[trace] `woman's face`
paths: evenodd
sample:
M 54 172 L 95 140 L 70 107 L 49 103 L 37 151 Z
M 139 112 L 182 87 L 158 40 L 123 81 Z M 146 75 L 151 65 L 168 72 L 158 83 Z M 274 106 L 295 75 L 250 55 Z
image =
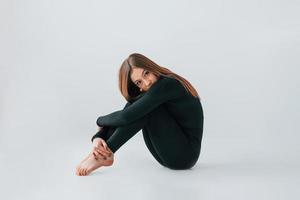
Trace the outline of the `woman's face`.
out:
M 143 91 L 147 91 L 153 84 L 154 83 L 158 80 L 158 77 L 154 74 L 145 69 L 136 67 L 132 67 L 131 75 L 131 79 L 133 83 Z

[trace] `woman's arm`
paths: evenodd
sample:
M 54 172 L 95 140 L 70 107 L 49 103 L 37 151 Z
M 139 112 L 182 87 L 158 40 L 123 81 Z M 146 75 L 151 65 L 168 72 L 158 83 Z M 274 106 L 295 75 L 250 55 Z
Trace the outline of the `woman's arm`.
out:
M 105 126 L 101 127 L 103 126 L 98 126 L 98 130 L 96 134 L 92 136 L 94 137 L 91 138 L 92 143 L 95 138 L 98 138 L 107 139 L 105 138 L 106 134 L 102 133 L 110 130 L 109 129 L 110 127 L 109 126 Z M 122 109 L 124 109 L 130 105 L 132 103 L 128 102 L 127 102 L 124 108 Z
M 98 126 L 120 126 L 128 124 L 142 117 L 154 109 L 161 104 L 165 102 L 179 97 L 183 95 L 187 92 L 182 84 L 178 80 L 171 78 L 167 77 L 163 77 L 153 84 L 149 90 L 140 98 L 134 102 L 129 106 L 123 110 L 117 111 L 107 115 L 99 117 L 96 122 Z

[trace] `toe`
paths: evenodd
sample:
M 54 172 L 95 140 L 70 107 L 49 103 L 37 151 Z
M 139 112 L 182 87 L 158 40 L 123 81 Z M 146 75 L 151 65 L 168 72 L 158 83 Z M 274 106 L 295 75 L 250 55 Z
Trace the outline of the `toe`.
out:
M 84 169 L 83 171 L 83 175 L 86 176 L 87 174 L 87 169 Z
M 86 171 L 86 175 L 89 175 L 91 171 L 92 170 L 87 169 Z
M 80 177 L 81 174 L 80 173 L 81 169 L 82 168 L 78 168 L 77 173 Z

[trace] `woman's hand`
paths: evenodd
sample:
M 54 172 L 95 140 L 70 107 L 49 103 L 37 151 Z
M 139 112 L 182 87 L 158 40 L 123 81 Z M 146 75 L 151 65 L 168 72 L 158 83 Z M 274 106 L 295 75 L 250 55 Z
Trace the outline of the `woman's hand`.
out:
M 101 159 L 106 159 L 112 155 L 113 153 L 108 147 L 105 141 L 101 138 L 95 138 L 93 141 L 93 150 L 92 152 L 96 160 L 100 158 Z
M 95 138 L 93 141 L 93 147 L 99 148 L 104 147 L 106 150 L 107 146 L 107 145 L 105 141 L 101 138 Z

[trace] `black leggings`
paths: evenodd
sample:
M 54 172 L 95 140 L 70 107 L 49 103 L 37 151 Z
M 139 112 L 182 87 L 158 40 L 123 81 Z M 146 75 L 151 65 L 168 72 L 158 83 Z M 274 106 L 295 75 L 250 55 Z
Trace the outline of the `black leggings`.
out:
M 185 134 L 177 123 L 162 104 L 153 110 L 153 111 L 132 123 L 122 126 L 117 127 L 109 126 L 104 126 L 99 133 L 100 137 L 104 139 L 109 147 L 114 153 L 125 143 L 139 131 L 142 129 L 144 141 L 147 147 L 156 160 L 162 165 L 171 169 L 188 169 L 194 166 L 198 159 L 201 147 L 201 141 L 197 143 L 191 142 L 192 138 Z M 202 139 L 202 130 L 199 130 L 199 134 L 201 134 Z M 128 102 L 124 109 L 130 104 Z

